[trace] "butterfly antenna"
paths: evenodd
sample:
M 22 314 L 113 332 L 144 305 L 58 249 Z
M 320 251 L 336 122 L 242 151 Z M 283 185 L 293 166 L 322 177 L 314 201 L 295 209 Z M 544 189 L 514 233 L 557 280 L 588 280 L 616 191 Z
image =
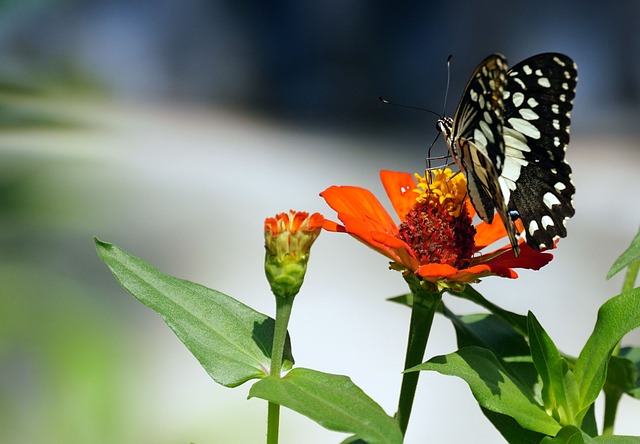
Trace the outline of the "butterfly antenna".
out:
M 441 120 L 444 116 L 446 111 L 446 107 L 448 99 L 448 95 L 450 87 L 451 60 L 453 56 L 450 54 L 447 58 L 447 79 L 444 98 L 443 109 L 442 113 L 438 116 Z M 428 151 L 427 162 L 427 172 L 437 168 L 432 167 L 431 161 L 437 159 L 446 159 L 449 157 L 450 153 L 447 154 L 447 156 L 433 157 L 431 155 L 431 151 L 439 137 L 440 133 L 438 132 L 435 139 L 429 147 Z M 445 167 L 450 165 L 450 163 L 446 161 Z
M 398 107 L 417 110 L 427 112 L 435 115 L 439 117 L 439 118 L 442 116 L 437 113 L 429 109 L 428 109 L 421 107 L 396 103 L 384 97 L 380 96 L 379 99 L 381 102 L 387 105 L 397 106 Z
M 451 60 L 453 56 L 451 53 L 447 58 L 447 81 L 445 91 L 444 101 L 442 114 L 440 115 L 444 116 L 446 111 L 446 107 L 447 103 L 449 90 L 450 86 L 450 80 L 451 64 Z

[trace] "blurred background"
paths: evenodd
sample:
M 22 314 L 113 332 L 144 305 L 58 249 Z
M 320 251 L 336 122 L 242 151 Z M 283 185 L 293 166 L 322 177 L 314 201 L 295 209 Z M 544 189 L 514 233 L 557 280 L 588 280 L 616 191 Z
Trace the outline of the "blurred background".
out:
M 291 208 L 334 215 L 317 194 L 332 184 L 364 186 L 384 198 L 377 172 L 382 169 L 423 172 L 426 150 L 436 134 L 433 115 L 382 105 L 379 96 L 441 112 L 445 94 L 448 54 L 453 54 L 447 115 L 451 115 L 472 69 L 488 54 L 502 51 L 513 64 L 538 52 L 555 51 L 568 54 L 579 64 L 579 78 L 568 158 L 574 170 L 576 214 L 550 265 L 538 272 L 523 271 L 518 281 L 487 279 L 475 287 L 492 301 L 521 314 L 531 309 L 564 352 L 577 355 L 592 330 L 598 306 L 621 289 L 621 275 L 607 282 L 604 277 L 613 260 L 626 248 L 639 227 L 640 103 L 640 2 L 620 0 L 606 6 L 594 0 L 511 2 L 497 0 L 399 3 L 332 0 L 321 2 L 280 1 L 114 0 L 0 1 L 0 443 L 216 443 L 263 442 L 266 428 L 266 403 L 247 399 L 249 383 L 233 391 L 216 385 L 157 315 L 126 294 L 95 255 L 92 235 L 117 244 L 166 272 L 222 291 L 271 316 L 275 309 L 263 272 L 263 219 Z M 349 376 L 392 415 L 396 409 L 409 317 L 408 309 L 384 301 L 407 290 L 399 274 L 387 270 L 387 261 L 346 236 L 323 234 L 315 245 L 306 282 L 296 302 L 290 328 L 297 365 Z M 423 373 L 406 442 L 501 442 L 461 380 Z M 285 409 L 281 425 L 282 443 L 336 443 L 345 438 Z M 624 397 L 620 406 L 616 432 L 640 435 L 640 403 Z M 427 352 L 431 356 L 456 350 L 452 327 L 438 317 Z M 460 314 L 478 310 L 449 296 L 445 301 Z M 634 331 L 624 342 L 639 345 L 640 335 Z

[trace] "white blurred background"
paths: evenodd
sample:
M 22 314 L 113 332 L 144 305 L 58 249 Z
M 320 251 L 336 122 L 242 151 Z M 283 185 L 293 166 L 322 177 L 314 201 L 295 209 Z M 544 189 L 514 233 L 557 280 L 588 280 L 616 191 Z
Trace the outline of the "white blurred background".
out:
M 555 2 L 547 0 L 528 5 L 503 2 L 428 2 L 412 6 L 334 0 L 322 3 L 235 1 L 28 1 L 0 2 L 0 253 L 0 441 L 34 443 L 207 443 L 264 442 L 267 403 L 247 398 L 249 383 L 231 391 L 215 384 L 158 316 L 122 291 L 95 253 L 92 235 L 117 244 L 166 272 L 222 291 L 271 316 L 275 309 L 263 271 L 263 219 L 290 208 L 334 215 L 317 194 L 333 184 L 365 186 L 384 199 L 378 170 L 422 171 L 427 147 L 436 135 L 432 115 L 382 106 L 378 95 L 440 111 L 446 82 L 446 56 L 454 54 L 448 111 L 451 115 L 472 68 L 490 52 L 504 52 L 512 63 L 543 51 L 565 52 L 576 60 L 580 73 L 568 159 L 574 171 L 576 214 L 551 263 L 539 272 L 522 271 L 518 280 L 487 279 L 475 287 L 490 300 L 518 313 L 532 310 L 563 352 L 577 355 L 592 330 L 598 306 L 620 290 L 621 276 L 605 282 L 606 270 L 628 244 L 640 225 L 639 186 L 640 39 L 633 30 L 640 13 L 637 2 L 621 1 L 606 9 L 594 1 Z M 384 300 L 407 291 L 399 274 L 387 270 L 387 261 L 347 236 L 324 233 L 314 247 L 305 285 L 295 303 L 290 329 L 296 365 L 349 376 L 392 415 L 396 407 L 410 310 Z M 503 442 L 482 415 L 465 384 L 453 378 L 423 372 L 406 442 Z M 285 408 L 281 423 L 281 443 L 338 443 L 346 435 L 331 433 Z M 428 357 L 456 350 L 452 327 L 437 317 L 427 352 Z M 623 397 L 615 432 L 640 435 L 640 403 Z M 475 312 L 478 308 L 448 296 L 444 301 L 459 313 Z M 637 330 L 623 343 L 640 344 Z

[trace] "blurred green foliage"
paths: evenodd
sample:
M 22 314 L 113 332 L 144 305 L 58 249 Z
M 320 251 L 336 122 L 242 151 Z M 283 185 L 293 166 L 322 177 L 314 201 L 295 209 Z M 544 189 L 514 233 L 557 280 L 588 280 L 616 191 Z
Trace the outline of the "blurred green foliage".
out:
M 70 186 L 50 182 L 52 170 L 62 167 L 54 152 L 20 150 L 3 136 L 18 133 L 27 137 L 32 132 L 68 130 L 78 126 L 46 108 L 42 89 L 0 80 L 0 442 L 83 443 L 102 443 L 125 442 L 129 432 L 125 422 L 127 411 L 123 409 L 123 362 L 131 352 L 122 344 L 127 344 L 125 330 L 112 328 L 117 314 L 106 296 L 89 285 L 90 276 L 82 278 L 82 266 L 75 271 L 71 265 L 79 255 L 74 238 L 86 235 L 73 220 L 78 213 L 76 196 L 67 192 Z M 92 244 L 86 236 L 88 250 Z

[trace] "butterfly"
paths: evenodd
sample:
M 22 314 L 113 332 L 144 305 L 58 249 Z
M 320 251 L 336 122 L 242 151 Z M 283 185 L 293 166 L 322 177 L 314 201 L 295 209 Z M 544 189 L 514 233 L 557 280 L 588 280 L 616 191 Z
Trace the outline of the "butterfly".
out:
M 445 117 L 438 120 L 437 129 L 444 137 L 452 158 L 466 175 L 469 197 L 480 218 L 491 224 L 496 210 L 504 225 L 515 255 L 519 255 L 517 220 L 521 219 L 527 244 L 535 249 L 552 248 L 557 240 L 567 234 L 566 221 L 574 215 L 573 199 L 575 188 L 571 178 L 571 169 L 565 160 L 565 152 L 569 141 L 570 113 L 572 109 L 577 81 L 577 67 L 570 57 L 557 53 L 543 53 L 529 58 L 509 69 L 505 57 L 500 54 L 490 55 L 478 65 L 467 84 L 453 118 Z

